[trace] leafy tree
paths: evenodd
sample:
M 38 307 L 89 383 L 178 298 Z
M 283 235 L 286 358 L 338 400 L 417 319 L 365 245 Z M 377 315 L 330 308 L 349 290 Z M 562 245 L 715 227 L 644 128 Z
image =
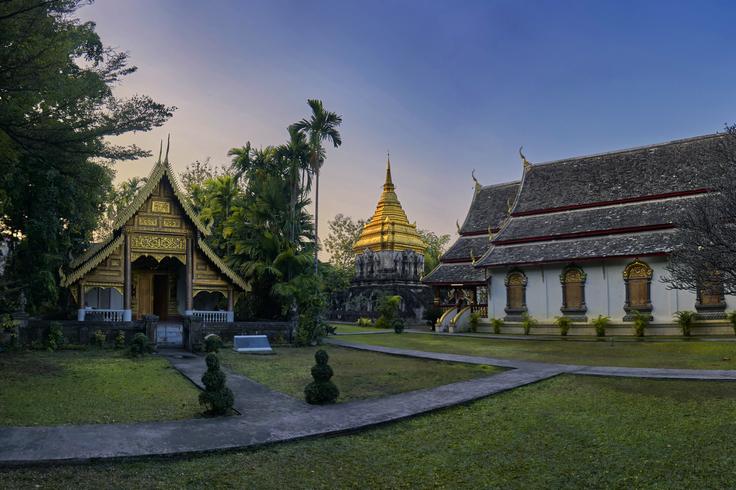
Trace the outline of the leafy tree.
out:
M 428 246 L 424 254 L 424 274 L 428 274 L 432 270 L 439 264 L 439 258 L 446 250 L 451 237 L 449 234 L 438 235 L 431 231 L 419 229 L 418 232 L 422 239 Z
M 329 233 L 325 241 L 325 249 L 330 255 L 330 263 L 338 269 L 353 271 L 354 267 L 355 254 L 353 251 L 353 247 L 366 223 L 366 220 L 353 221 L 351 217 L 341 214 L 337 214 L 334 219 L 328 222 Z
M 180 174 L 180 179 L 183 189 L 186 193 L 192 199 L 195 206 L 198 204 L 195 198 L 196 190 L 204 184 L 204 182 L 227 174 L 228 170 L 221 166 L 216 166 L 211 163 L 211 158 L 207 157 L 203 160 L 197 160 L 186 166 L 185 171 Z
M 337 128 L 342 122 L 342 117 L 333 112 L 325 110 L 322 101 L 315 99 L 309 99 L 308 104 L 312 110 L 312 114 L 309 120 L 305 118 L 289 127 L 304 134 L 309 146 L 309 163 L 311 171 L 315 177 L 315 210 L 314 233 L 315 240 L 314 269 L 316 275 L 318 271 L 318 257 L 319 245 L 318 231 L 319 183 L 319 176 L 320 170 L 325 160 L 325 151 L 322 145 L 325 141 L 331 142 L 336 149 L 342 144 L 341 136 Z
M 119 213 L 120 213 L 128 207 L 142 187 L 146 184 L 147 178 L 134 177 L 122 182 L 111 189 L 106 199 L 104 216 L 100 220 L 98 228 L 96 231 L 97 238 L 102 238 L 112 232 L 113 225 Z
M 117 146 L 105 141 L 105 136 L 116 136 L 132 131 L 146 131 L 162 124 L 171 116 L 174 108 L 161 105 L 145 95 L 122 100 L 113 94 L 112 87 L 137 68 L 128 65 L 128 55 L 105 46 L 95 31 L 95 23 L 80 23 L 73 15 L 85 0 L 13 0 L 0 3 L 0 175 L 1 226 L 12 238 L 13 251 L 0 287 L 2 295 L 25 293 L 31 312 L 54 307 L 57 299 L 58 270 L 70 255 L 82 252 L 92 237 L 111 187 L 113 172 L 109 165 L 112 161 L 138 158 L 149 154 L 135 146 Z

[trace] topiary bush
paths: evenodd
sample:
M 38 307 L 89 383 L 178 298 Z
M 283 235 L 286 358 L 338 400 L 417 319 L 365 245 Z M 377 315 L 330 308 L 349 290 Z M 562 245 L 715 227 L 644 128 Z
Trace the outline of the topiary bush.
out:
M 502 319 L 498 318 L 492 318 L 490 321 L 493 331 L 494 334 L 501 334 L 500 329 L 504 326 L 504 322 Z
M 204 391 L 199 394 L 199 403 L 207 408 L 206 414 L 211 415 L 222 415 L 226 414 L 232 409 L 234 402 L 234 396 L 232 392 L 226 385 L 226 375 L 220 368 L 220 364 L 219 359 L 215 353 L 208 353 L 205 359 L 207 369 L 201 379 L 205 387 Z
M 210 334 L 205 337 L 204 342 L 204 348 L 207 353 L 218 353 L 219 349 L 223 347 L 223 343 L 219 335 L 214 334 Z
M 393 320 L 393 328 L 395 333 L 399 334 L 403 333 L 403 332 L 405 328 L 405 322 L 402 318 L 398 317 Z
M 114 346 L 116 349 L 120 349 L 124 348 L 126 340 L 125 334 L 123 330 L 119 330 L 116 335 L 114 341 Z
M 682 335 L 686 337 L 690 337 L 692 328 L 694 326 L 696 319 L 696 313 L 692 311 L 684 310 L 675 313 L 675 318 L 678 325 L 681 329 Z
M 99 330 L 95 331 L 93 338 L 92 336 L 92 341 L 93 345 L 100 348 L 104 347 L 106 340 L 106 335 L 103 331 L 98 329 Z
M 648 314 L 645 314 L 635 310 L 633 311 L 633 315 L 634 329 L 636 337 L 644 337 L 646 328 L 649 324 L 650 318 Z
M 133 357 L 137 357 L 154 352 L 154 348 L 145 334 L 140 332 L 135 334 L 130 345 L 128 349 L 128 353 Z
M 532 317 L 525 311 L 522 315 L 522 319 L 521 324 L 525 335 L 529 335 L 531 328 L 537 325 L 538 321 Z
M 602 315 L 598 315 L 595 319 L 592 320 L 592 323 L 595 329 L 596 335 L 598 337 L 604 337 L 606 333 L 606 329 L 610 322 L 610 318 Z
M 332 369 L 328 364 L 329 357 L 326 351 L 320 349 L 315 354 L 315 360 L 316 364 L 311 368 L 311 374 L 314 380 L 306 386 L 304 391 L 306 402 L 310 404 L 318 404 L 318 405 L 335 403 L 339 395 L 339 391 L 335 384 L 330 380 L 334 374 Z
M 62 347 L 65 341 L 61 324 L 57 322 L 53 322 L 50 324 L 50 328 L 47 340 L 47 350 L 51 352 L 55 351 Z
M 561 316 L 555 318 L 554 322 L 560 330 L 560 336 L 567 336 L 571 325 L 572 321 L 569 317 Z

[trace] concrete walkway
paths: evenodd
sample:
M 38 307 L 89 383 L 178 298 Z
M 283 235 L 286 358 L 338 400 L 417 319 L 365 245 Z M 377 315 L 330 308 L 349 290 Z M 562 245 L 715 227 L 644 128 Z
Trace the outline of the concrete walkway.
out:
M 589 375 L 679 379 L 736 380 L 736 371 L 712 371 L 581 366 L 523 361 L 411 350 L 349 343 L 329 338 L 329 344 L 389 354 L 463 363 L 495 365 L 512 369 L 496 375 L 379 398 L 321 407 L 311 406 L 284 394 L 276 392 L 243 376 L 229 373 L 228 383 L 235 395 L 235 408 L 243 415 L 220 418 L 126 424 L 98 424 L 45 427 L 0 427 L 0 466 L 59 463 L 139 457 L 180 455 L 243 448 L 316 436 L 353 431 L 464 403 L 546 379 L 563 373 Z M 203 357 L 170 352 L 165 354 L 173 366 L 198 385 L 205 368 Z

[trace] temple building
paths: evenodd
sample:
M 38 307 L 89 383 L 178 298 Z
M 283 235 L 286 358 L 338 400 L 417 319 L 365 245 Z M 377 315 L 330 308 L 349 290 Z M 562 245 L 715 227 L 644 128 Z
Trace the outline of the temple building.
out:
M 385 179 L 380 197 L 373 216 L 365 226 L 353 247 L 356 256 L 355 263 L 355 277 L 346 297 L 333 316 L 352 321 L 361 316 L 374 317 L 378 301 L 385 295 L 398 295 L 402 297 L 401 310 L 402 317 L 421 322 L 426 308 L 431 302 L 431 289 L 420 281 L 423 274 L 426 245 L 418 233 L 416 223 L 410 223 L 395 192 L 389 159 L 387 163 Z
M 198 316 L 213 321 L 233 321 L 233 305 L 236 292 L 247 290 L 247 284 L 218 257 L 205 241 L 210 232 L 197 217 L 179 188 L 174 174 L 169 165 L 167 148 L 166 158 L 162 161 L 160 156 L 144 186 L 129 205 L 116 219 L 112 233 L 99 243 L 95 243 L 81 256 L 71 261 L 62 273 L 62 286 L 69 288 L 78 307 L 78 320 L 130 321 L 142 319 L 144 315 L 156 314 L 162 321 L 175 321 L 186 316 Z
M 547 332 L 556 317 L 565 316 L 574 320 L 573 333 L 592 334 L 591 320 L 601 315 L 611 318 L 612 330 L 623 334 L 631 331 L 632 321 L 636 312 L 649 316 L 652 333 L 675 333 L 673 316 L 678 311 L 688 310 L 697 312 L 704 333 L 725 332 L 725 312 L 736 307 L 736 298 L 724 295 L 720 288 L 709 283 L 696 292 L 671 289 L 664 280 L 669 254 L 678 247 L 677 224 L 690 203 L 705 196 L 727 154 L 736 154 L 736 144 L 728 135 L 714 134 L 637 148 L 531 165 L 522 155 L 523 171 L 520 183 L 477 188 L 459 239 L 443 257 L 442 263 L 424 279 L 438 290 L 484 285 L 488 290 L 486 319 L 504 319 L 506 332 L 520 332 L 519 323 L 526 314 L 541 322 L 537 333 Z M 438 302 L 450 309 L 453 303 L 441 295 Z M 488 226 L 490 233 L 482 234 L 480 226 Z M 483 235 L 485 243 L 473 242 Z M 489 202 L 481 203 L 486 195 Z

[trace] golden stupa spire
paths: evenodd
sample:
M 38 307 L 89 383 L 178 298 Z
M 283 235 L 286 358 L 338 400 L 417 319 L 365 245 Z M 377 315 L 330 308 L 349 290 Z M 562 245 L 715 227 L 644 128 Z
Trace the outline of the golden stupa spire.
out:
M 386 174 L 382 192 L 378 202 L 373 216 L 363 229 L 359 238 L 352 248 L 355 253 L 362 253 L 366 248 L 374 251 L 389 250 L 412 250 L 422 254 L 426 249 L 426 245 L 417 232 L 416 225 L 409 222 L 407 217 L 396 194 L 391 174 L 390 154 L 387 154 Z

